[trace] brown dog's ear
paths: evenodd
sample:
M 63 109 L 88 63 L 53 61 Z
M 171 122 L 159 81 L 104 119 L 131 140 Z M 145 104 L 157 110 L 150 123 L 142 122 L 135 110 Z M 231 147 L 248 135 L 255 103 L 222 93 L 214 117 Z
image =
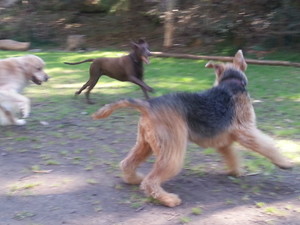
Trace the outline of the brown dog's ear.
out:
M 214 68 L 215 70 L 215 74 L 218 76 L 216 77 L 220 77 L 224 71 L 225 67 L 224 69 L 224 64 L 216 64 L 210 61 L 204 66 L 207 68 Z
M 239 69 L 244 72 L 247 68 L 247 64 L 244 58 L 242 50 L 238 50 L 238 51 L 235 55 L 233 59 L 233 64 Z
M 138 49 L 140 47 L 138 43 L 133 42 L 135 41 L 130 41 L 132 42 L 130 43 L 132 48 L 134 49 Z
M 142 38 L 140 38 L 137 43 L 140 44 L 145 44 L 147 42 Z

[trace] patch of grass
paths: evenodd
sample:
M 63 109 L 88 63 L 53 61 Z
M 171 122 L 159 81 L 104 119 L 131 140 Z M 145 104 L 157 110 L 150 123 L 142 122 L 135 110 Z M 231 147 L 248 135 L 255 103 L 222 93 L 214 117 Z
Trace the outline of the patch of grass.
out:
M 146 202 L 152 203 L 156 205 L 161 205 L 160 201 L 152 197 L 147 197 L 146 200 Z
M 48 154 L 41 154 L 40 157 L 44 160 L 48 160 L 52 158 L 52 156 Z
M 189 174 L 191 174 L 199 176 L 204 176 L 206 171 L 205 170 L 204 165 L 197 165 L 193 166 L 189 166 L 188 168 L 185 169 L 187 169 Z
M 86 165 L 84 168 L 84 170 L 88 171 L 92 171 L 94 169 L 94 165 Z
M 56 160 L 50 159 L 45 161 L 45 165 L 61 165 L 59 164 L 61 163 Z
M 254 186 L 250 188 L 252 189 L 250 191 L 255 194 L 260 194 L 261 190 L 262 189 L 258 186 Z
M 208 148 L 204 150 L 203 153 L 205 155 L 215 155 L 216 154 L 216 150 L 212 148 Z
M 265 176 L 266 175 L 272 174 L 275 169 L 275 166 L 268 160 L 264 157 L 253 152 L 248 151 L 244 153 L 245 158 L 249 158 L 246 160 L 244 160 L 244 163 L 246 168 L 249 173 L 258 173 L 262 172 Z
M 28 140 L 31 138 L 26 136 L 20 136 L 22 137 L 17 137 L 16 136 L 15 141 L 23 141 Z
M 99 181 L 95 179 L 91 178 L 86 180 L 88 184 L 94 185 L 99 183 Z
M 136 209 L 141 208 L 147 201 L 148 203 L 148 198 L 145 198 L 144 195 L 142 195 L 138 193 L 133 193 L 130 195 L 129 204 L 130 202 L 130 207 Z
M 72 158 L 74 159 L 72 160 L 77 161 L 81 161 L 83 158 L 79 156 L 76 156 Z
M 31 170 L 34 171 L 39 171 L 40 169 L 40 165 L 33 165 L 32 167 L 31 165 Z
M 95 212 L 100 212 L 104 209 L 102 207 L 98 206 L 97 205 L 94 209 Z
M 144 203 L 140 202 L 133 202 L 132 204 L 131 202 L 131 207 L 135 209 L 137 209 L 141 207 Z
M 279 209 L 275 207 L 266 207 L 264 210 L 264 212 L 271 215 L 280 216 L 284 216 L 285 214 L 285 212 L 284 211 Z
M 60 151 L 60 155 L 64 157 L 68 155 L 69 154 L 68 151 L 64 150 L 62 151 Z
M 36 183 L 32 183 L 18 184 L 14 185 L 10 187 L 10 191 L 13 192 L 25 190 L 32 189 L 42 184 L 39 182 L 34 182 Z
M 35 214 L 27 211 L 20 211 L 22 212 L 17 212 L 14 216 L 13 218 L 16 220 L 23 220 L 27 218 L 35 216 Z
M 124 189 L 124 186 L 120 185 L 122 184 L 117 184 L 113 187 L 117 190 L 121 190 Z
M 180 222 L 183 224 L 187 224 L 191 222 L 193 220 L 189 217 L 185 216 L 180 218 Z
M 243 196 L 242 199 L 243 201 L 247 201 L 251 199 L 250 198 L 248 194 L 247 194 Z
M 230 199 L 226 199 L 225 203 L 228 205 L 230 205 L 234 204 L 234 200 Z
M 266 204 L 263 202 L 258 202 L 254 205 L 256 205 L 256 207 L 261 208 L 265 206 Z
M 201 215 L 203 213 L 203 209 L 199 207 L 194 207 L 196 208 L 192 208 L 192 214 L 197 215 Z

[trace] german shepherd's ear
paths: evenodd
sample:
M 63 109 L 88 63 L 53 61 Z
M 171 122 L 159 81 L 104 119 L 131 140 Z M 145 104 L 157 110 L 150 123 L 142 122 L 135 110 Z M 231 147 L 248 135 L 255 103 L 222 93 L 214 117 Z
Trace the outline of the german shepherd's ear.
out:
M 210 61 L 204 66 L 207 68 L 213 68 L 215 70 L 215 74 L 216 74 L 219 79 L 223 73 L 225 69 L 225 68 L 224 64 L 220 63 L 214 63 Z
M 244 70 L 245 72 L 247 68 L 247 64 L 244 58 L 242 50 L 238 50 L 233 59 L 233 63 L 235 67 L 236 67 L 240 70 L 244 72 Z

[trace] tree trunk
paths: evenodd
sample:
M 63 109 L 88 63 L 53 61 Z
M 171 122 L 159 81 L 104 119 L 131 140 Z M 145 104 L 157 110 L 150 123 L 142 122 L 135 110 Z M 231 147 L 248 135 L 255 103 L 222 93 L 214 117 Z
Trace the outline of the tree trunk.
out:
M 164 41 L 163 46 L 167 48 L 172 47 L 173 45 L 174 27 L 174 14 L 173 9 L 174 11 L 175 0 L 165 0 L 166 4 L 165 20 L 164 25 Z

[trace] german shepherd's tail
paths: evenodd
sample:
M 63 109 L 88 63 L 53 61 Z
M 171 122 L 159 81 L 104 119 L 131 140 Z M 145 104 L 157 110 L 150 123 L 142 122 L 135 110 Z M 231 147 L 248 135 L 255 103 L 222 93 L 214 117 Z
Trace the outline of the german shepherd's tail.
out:
M 94 120 L 105 118 L 108 117 L 117 109 L 126 107 L 130 107 L 134 108 L 139 111 L 143 114 L 148 114 L 150 109 L 150 104 L 146 101 L 141 100 L 137 99 L 123 99 L 125 100 L 121 100 L 114 103 L 108 104 L 99 109 L 98 111 L 91 115 Z
M 73 63 L 65 62 L 63 63 L 66 64 L 71 65 L 75 65 L 87 62 L 92 62 L 95 60 L 93 59 L 89 59 L 82 61 Z

